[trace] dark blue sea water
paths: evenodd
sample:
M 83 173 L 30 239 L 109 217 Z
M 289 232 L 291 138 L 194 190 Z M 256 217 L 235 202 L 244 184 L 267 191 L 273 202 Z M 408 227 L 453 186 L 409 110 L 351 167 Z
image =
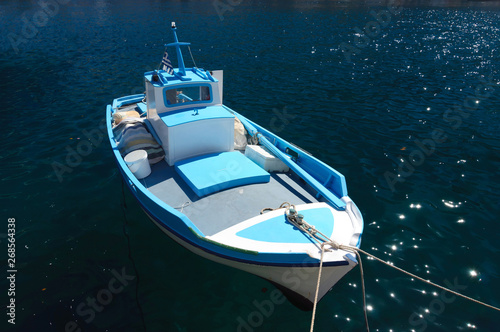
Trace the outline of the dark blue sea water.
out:
M 21 1 L 6 0 L 0 3 L 1 48 L 0 55 L 1 133 L 0 156 L 1 204 L 1 303 L 4 308 L 15 298 L 15 325 L 8 323 L 10 308 L 1 315 L 1 331 L 309 331 L 311 313 L 300 311 L 288 303 L 271 303 L 273 286 L 259 278 L 203 259 L 178 246 L 152 224 L 123 186 L 101 126 L 106 105 L 119 96 L 143 92 L 143 72 L 157 68 L 166 42 L 172 42 L 169 21 L 178 22 L 180 40 L 193 42 L 191 49 L 198 67 L 224 70 L 225 104 L 307 150 L 345 175 L 350 195 L 364 214 L 365 228 L 361 247 L 402 268 L 491 304 L 500 307 L 500 181 L 500 3 L 496 1 L 258 1 L 173 1 L 63 0 Z M 364 260 L 370 326 L 373 331 L 498 331 L 500 313 L 452 296 L 371 260 Z M 359 269 L 354 269 L 319 303 L 315 331 L 361 331 L 364 325 Z M 15 218 L 15 295 L 9 296 L 8 236 L 9 218 Z

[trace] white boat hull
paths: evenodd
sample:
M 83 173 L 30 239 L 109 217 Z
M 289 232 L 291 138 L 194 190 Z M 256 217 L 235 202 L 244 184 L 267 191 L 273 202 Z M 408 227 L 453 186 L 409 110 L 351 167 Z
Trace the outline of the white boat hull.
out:
M 198 255 L 211 260 L 215 262 L 248 272 L 268 280 L 280 289 L 294 305 L 304 310 L 311 310 L 314 302 L 319 270 L 319 266 L 274 266 L 245 263 L 224 258 L 210 253 L 183 240 L 167 230 L 157 222 L 144 210 L 155 224 L 167 235 L 185 248 Z M 318 301 L 346 274 L 357 265 L 357 262 L 352 254 L 347 253 L 344 257 L 349 265 L 327 266 L 323 266 L 322 270 L 321 281 L 318 293 Z

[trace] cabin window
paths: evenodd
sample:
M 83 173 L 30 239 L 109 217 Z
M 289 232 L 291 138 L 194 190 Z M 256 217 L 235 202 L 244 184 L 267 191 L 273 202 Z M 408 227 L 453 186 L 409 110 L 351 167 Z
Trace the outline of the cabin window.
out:
M 164 90 L 165 104 L 167 107 L 178 106 L 183 103 L 190 103 L 211 102 L 212 98 L 210 88 L 210 86 L 206 85 L 199 86 L 185 86 L 172 88 Z

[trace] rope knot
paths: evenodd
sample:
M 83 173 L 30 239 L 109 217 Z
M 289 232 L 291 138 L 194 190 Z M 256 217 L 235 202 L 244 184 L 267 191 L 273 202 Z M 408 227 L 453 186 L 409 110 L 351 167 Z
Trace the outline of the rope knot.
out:
M 329 241 L 327 242 L 323 242 L 321 246 L 322 246 L 322 248 L 326 246 L 330 246 L 332 249 L 336 250 L 340 249 L 341 245 L 338 243 L 334 241 Z

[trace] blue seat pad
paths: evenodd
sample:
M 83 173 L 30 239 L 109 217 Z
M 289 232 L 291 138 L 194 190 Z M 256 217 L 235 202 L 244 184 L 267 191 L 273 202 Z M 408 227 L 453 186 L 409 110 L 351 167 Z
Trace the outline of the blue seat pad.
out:
M 266 183 L 270 181 L 270 174 L 239 152 L 233 151 L 204 155 L 180 161 L 174 164 L 177 172 L 195 193 L 199 198 L 219 191 L 234 187 L 258 183 Z

